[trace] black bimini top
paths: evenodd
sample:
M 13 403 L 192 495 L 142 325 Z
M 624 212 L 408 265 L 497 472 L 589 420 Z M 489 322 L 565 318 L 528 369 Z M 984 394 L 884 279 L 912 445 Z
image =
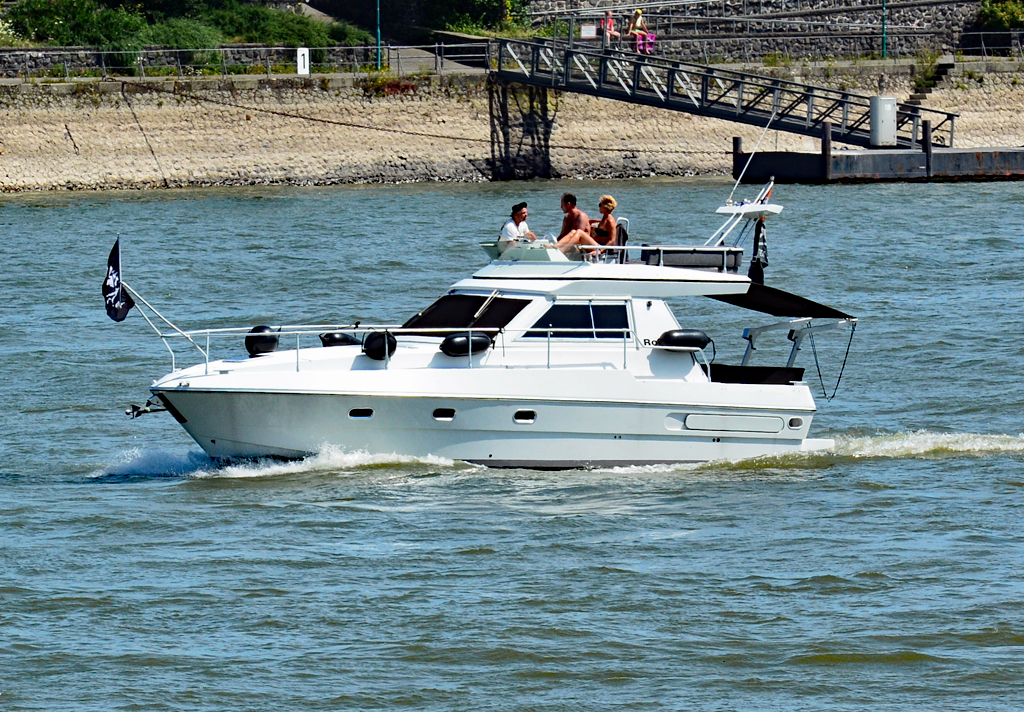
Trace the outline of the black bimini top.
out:
M 782 290 L 752 282 L 747 292 L 743 294 L 719 295 L 709 295 L 711 298 L 743 308 L 768 314 L 776 317 L 853 319 L 852 316 L 830 307 Z

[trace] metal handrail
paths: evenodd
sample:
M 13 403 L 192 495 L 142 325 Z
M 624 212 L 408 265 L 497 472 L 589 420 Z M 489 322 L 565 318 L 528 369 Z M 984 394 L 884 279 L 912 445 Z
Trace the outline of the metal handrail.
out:
M 819 136 L 825 121 L 834 122 L 835 140 L 862 146 L 870 145 L 870 97 L 852 92 L 814 86 L 737 70 L 639 55 L 612 49 L 600 50 L 574 48 L 556 41 L 518 40 L 502 39 L 498 49 L 498 74 L 508 80 L 595 95 L 761 126 L 772 116 L 774 129 L 805 135 Z M 897 105 L 898 144 L 907 147 L 919 147 L 922 118 L 931 120 L 934 144 L 951 146 L 956 114 L 901 103 Z M 529 66 L 518 61 L 519 69 L 504 60 L 510 55 L 529 56 Z M 580 59 L 588 65 L 588 72 L 574 74 L 573 66 L 580 66 Z

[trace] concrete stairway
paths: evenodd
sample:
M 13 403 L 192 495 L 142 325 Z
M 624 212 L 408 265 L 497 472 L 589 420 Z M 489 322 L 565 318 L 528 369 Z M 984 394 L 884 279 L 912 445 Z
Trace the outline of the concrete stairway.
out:
M 916 92 L 912 93 L 909 98 L 905 103 L 911 105 L 920 107 L 925 99 L 929 96 L 932 91 L 944 81 L 955 67 L 953 60 L 939 62 L 936 66 L 935 73 L 933 77 L 928 81 L 926 86 L 918 88 Z

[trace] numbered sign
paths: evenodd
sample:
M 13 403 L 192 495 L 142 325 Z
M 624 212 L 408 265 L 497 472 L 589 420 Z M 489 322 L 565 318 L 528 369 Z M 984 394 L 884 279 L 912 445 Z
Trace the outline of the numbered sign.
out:
M 297 74 L 303 76 L 309 76 L 310 72 L 310 68 L 309 49 L 301 47 L 297 49 Z

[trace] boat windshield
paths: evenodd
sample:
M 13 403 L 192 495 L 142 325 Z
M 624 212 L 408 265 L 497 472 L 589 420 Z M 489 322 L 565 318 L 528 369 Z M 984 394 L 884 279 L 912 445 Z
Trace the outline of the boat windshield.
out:
M 419 328 L 464 330 L 471 327 L 491 329 L 504 328 L 531 300 L 500 297 L 491 298 L 486 295 L 449 294 L 442 297 L 403 324 L 404 329 Z M 421 335 L 438 335 L 437 332 L 425 332 Z M 481 311 L 486 302 L 486 307 Z

